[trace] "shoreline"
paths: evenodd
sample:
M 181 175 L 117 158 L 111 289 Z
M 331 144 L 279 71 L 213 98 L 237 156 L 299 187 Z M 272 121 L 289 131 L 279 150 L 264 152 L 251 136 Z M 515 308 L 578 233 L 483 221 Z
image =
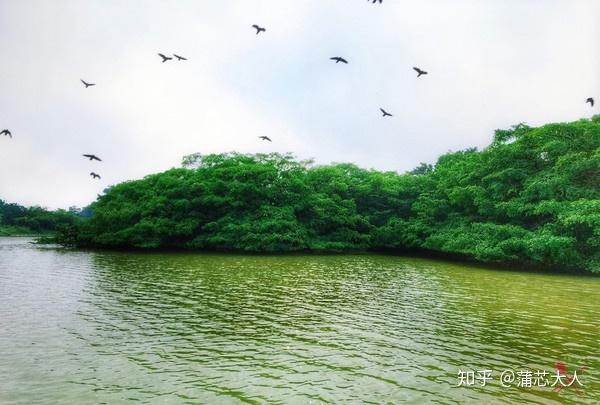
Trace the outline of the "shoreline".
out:
M 336 251 L 332 250 L 307 250 L 272 252 L 248 251 L 229 249 L 203 249 L 171 248 L 138 248 L 132 247 L 112 248 L 97 246 L 65 246 L 50 240 L 41 240 L 54 235 L 40 235 L 0 236 L 0 237 L 30 237 L 35 245 L 54 245 L 60 249 L 66 249 L 84 252 L 98 252 L 144 254 L 152 255 L 159 254 L 213 254 L 239 256 L 322 256 L 357 255 L 372 255 L 391 256 L 432 260 L 451 263 L 472 265 L 487 269 L 500 271 L 550 274 L 595 277 L 600 277 L 600 273 L 596 273 L 586 269 L 564 269 L 548 267 L 526 263 L 515 263 L 487 262 L 451 253 L 421 250 L 395 250 L 389 249 L 355 250 Z

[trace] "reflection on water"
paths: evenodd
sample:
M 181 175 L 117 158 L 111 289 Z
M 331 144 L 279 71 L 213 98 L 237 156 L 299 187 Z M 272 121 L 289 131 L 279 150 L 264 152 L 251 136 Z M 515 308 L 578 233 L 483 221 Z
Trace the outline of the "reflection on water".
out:
M 490 270 L 438 261 L 374 255 L 307 256 L 249 256 L 206 254 L 162 254 L 75 252 L 30 245 L 24 238 L 1 238 L 0 249 L 0 403 L 114 403 L 129 400 L 156 403 L 326 403 L 474 402 L 597 403 L 600 399 L 600 279 Z M 589 367 L 580 378 L 586 395 L 578 398 L 571 389 L 556 394 L 549 388 L 501 388 L 497 377 L 504 370 L 553 370 L 556 360 L 566 361 L 571 371 L 576 365 Z M 494 370 L 494 380 L 486 386 L 458 387 L 458 370 Z

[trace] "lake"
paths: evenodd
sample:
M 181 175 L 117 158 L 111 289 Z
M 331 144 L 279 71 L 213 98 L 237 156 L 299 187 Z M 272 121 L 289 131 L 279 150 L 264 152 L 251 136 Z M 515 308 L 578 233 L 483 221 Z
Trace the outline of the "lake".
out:
M 440 261 L 382 255 L 309 255 L 263 256 L 178 253 L 127 253 L 73 251 L 31 244 L 29 238 L 0 238 L 0 404 L 77 404 L 138 402 L 167 404 L 186 403 L 228 404 L 243 403 L 516 403 L 598 403 L 600 399 L 600 278 L 497 270 Z M 579 397 L 571 386 L 554 393 L 551 387 L 527 387 L 527 374 L 548 371 L 551 385 L 557 360 L 566 363 L 569 375 L 581 367 L 587 367 L 578 377 L 583 395 Z M 459 386 L 459 371 L 485 378 L 484 370 L 491 370 L 491 380 L 475 379 L 475 384 Z M 520 376 L 503 388 L 499 376 Z

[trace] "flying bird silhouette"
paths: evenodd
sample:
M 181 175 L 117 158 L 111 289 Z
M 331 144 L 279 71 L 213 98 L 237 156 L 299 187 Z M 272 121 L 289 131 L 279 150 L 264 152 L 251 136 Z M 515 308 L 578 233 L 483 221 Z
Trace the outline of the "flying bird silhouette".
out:
M 82 79 L 79 80 L 85 85 L 85 88 L 87 88 L 91 86 L 95 86 L 97 84 L 93 83 L 89 83 L 85 81 Z
M 100 175 L 93 172 L 91 172 L 90 175 L 92 177 L 95 179 L 101 179 L 101 176 Z
M 386 116 L 392 117 L 393 115 L 389 113 L 382 108 L 380 108 L 380 111 L 383 113 L 383 117 L 387 117 Z
M 413 67 L 413 71 L 414 69 L 418 74 L 417 78 L 418 77 L 420 77 L 422 75 L 426 75 L 429 73 L 425 71 L 424 71 L 417 67 Z
M 272 141 L 269 137 L 265 136 L 260 136 L 257 138 L 264 140 L 262 141 L 267 141 L 272 142 Z
M 177 58 L 178 61 L 187 61 L 187 58 L 180 56 L 176 54 L 173 54 L 173 56 Z
M 256 32 L 257 36 L 260 32 L 266 32 L 266 28 L 261 27 L 256 24 L 252 25 L 252 26 L 255 30 L 256 28 Z
M 101 161 L 103 160 L 101 159 L 95 155 L 91 154 L 83 154 L 83 156 L 89 158 L 90 161 L 94 160 Z
M 10 130 L 6 129 L 5 129 L 1 131 L 0 134 L 6 136 L 10 136 L 8 137 L 12 138 L 12 134 Z
M 337 63 L 335 64 L 342 62 L 340 63 L 348 64 L 348 61 L 345 59 L 341 57 L 331 57 L 330 60 L 333 60 Z
M 158 54 L 162 59 L 162 63 L 166 62 L 166 61 L 174 59 L 172 57 L 168 57 L 161 53 L 158 53 Z
M 377 1 L 381 4 L 383 0 L 372 0 L 372 4 L 375 4 Z M 369 1 L 371 0 L 366 0 Z
M 594 105 L 594 98 L 590 97 L 588 99 L 587 97 L 586 103 L 590 103 L 592 108 Z

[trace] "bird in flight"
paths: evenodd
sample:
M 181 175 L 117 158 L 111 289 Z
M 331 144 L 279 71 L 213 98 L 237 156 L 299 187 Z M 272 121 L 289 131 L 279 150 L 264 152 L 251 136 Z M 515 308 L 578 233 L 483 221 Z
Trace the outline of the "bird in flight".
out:
M 377 1 L 381 4 L 383 0 L 372 0 L 372 4 L 375 4 Z M 370 0 L 366 0 L 368 1 Z
M 257 138 L 264 140 L 262 141 L 267 141 L 272 142 L 272 141 L 269 137 L 265 136 L 260 136 Z
M 176 54 L 173 54 L 174 57 L 176 57 L 178 61 L 183 61 L 181 60 L 187 61 L 187 58 L 180 56 Z
M 5 129 L 1 131 L 0 134 L 6 136 L 10 136 L 8 137 L 12 138 L 12 134 L 10 130 L 6 129 Z
M 591 107 L 595 106 L 594 105 L 594 98 L 590 97 L 588 99 L 587 97 L 586 103 L 590 103 Z
M 92 160 L 102 161 L 102 159 L 101 159 L 95 155 L 91 154 L 83 154 L 84 157 L 89 158 L 90 162 Z
M 266 32 L 266 28 L 261 27 L 256 24 L 252 25 L 252 26 L 255 30 L 256 28 L 256 32 L 257 36 L 260 32 Z
M 85 81 L 82 79 L 79 80 L 85 85 L 85 88 L 87 88 L 91 86 L 95 86 L 97 84 L 93 83 L 89 83 Z
M 348 61 L 345 59 L 341 57 L 331 57 L 330 60 L 333 60 L 337 63 L 335 64 L 342 62 L 340 63 L 348 64 Z
M 172 57 L 168 57 L 161 53 L 158 53 L 158 54 L 162 59 L 162 63 L 166 62 L 166 61 L 174 59 Z
M 413 71 L 414 69 L 418 74 L 417 78 L 418 77 L 420 77 L 422 75 L 426 75 L 429 73 L 425 71 L 424 71 L 417 67 L 413 67 Z
M 91 172 L 90 175 L 92 177 L 95 179 L 101 179 L 101 176 L 100 175 L 93 172 Z
M 389 113 L 382 108 L 380 108 L 380 111 L 383 113 L 383 117 L 387 117 L 386 116 L 392 117 L 393 115 Z

